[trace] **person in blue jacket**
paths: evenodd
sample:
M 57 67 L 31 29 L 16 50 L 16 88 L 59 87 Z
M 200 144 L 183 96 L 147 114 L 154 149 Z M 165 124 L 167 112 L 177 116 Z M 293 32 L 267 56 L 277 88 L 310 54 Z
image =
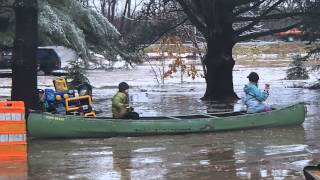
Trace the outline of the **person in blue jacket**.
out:
M 247 112 L 250 113 L 254 113 L 270 111 L 271 109 L 271 107 L 270 106 L 263 103 L 268 97 L 269 95 L 269 91 L 270 87 L 267 83 L 264 90 L 263 91 L 258 88 L 258 83 L 259 77 L 257 73 L 255 72 L 251 72 L 247 77 L 249 80 L 249 84 L 245 85 L 244 90 L 244 91 L 246 95 L 244 100 L 245 104 L 247 107 Z

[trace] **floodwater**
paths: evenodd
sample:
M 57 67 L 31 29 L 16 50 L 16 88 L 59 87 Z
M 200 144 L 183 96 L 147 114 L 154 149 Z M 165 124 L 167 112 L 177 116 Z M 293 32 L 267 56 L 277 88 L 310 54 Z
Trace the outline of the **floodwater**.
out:
M 271 92 L 267 103 L 274 105 L 280 105 L 304 101 L 308 110 L 307 116 L 302 126 L 212 133 L 163 136 L 131 137 L 118 137 L 102 139 L 41 140 L 33 139 L 29 141 L 29 156 L 24 173 L 0 173 L 0 179 L 14 178 L 47 179 L 191 179 L 303 179 L 302 168 L 307 165 L 314 165 L 320 162 L 320 91 L 289 87 L 304 83 L 301 81 L 284 81 L 286 66 L 258 67 L 237 65 L 234 69 L 234 82 L 235 90 L 240 97 L 242 96 L 242 88 L 247 82 L 246 76 L 253 70 L 260 74 L 260 87 L 265 83 L 271 84 Z M 200 78 L 193 80 L 184 76 L 185 82 L 181 83 L 179 74 L 165 81 L 165 86 L 158 86 L 148 64 L 144 64 L 129 70 L 97 71 L 90 71 L 88 76 L 94 88 L 93 93 L 95 105 L 101 116 L 111 116 L 111 97 L 116 92 L 117 84 L 122 81 L 126 81 L 131 85 L 130 92 L 130 99 L 137 112 L 142 116 L 172 115 L 227 111 L 237 111 L 244 108 L 240 100 L 235 103 L 204 102 L 200 100 L 205 90 L 204 80 Z M 0 97 L 5 98 L 9 97 L 10 91 L 10 79 L 2 77 L 0 87 Z M 38 85 L 42 88 L 52 87 L 52 77 L 40 76 Z M 6 166 L 8 171 L 17 169 L 15 162 Z M 316 73 L 310 76 L 315 79 Z

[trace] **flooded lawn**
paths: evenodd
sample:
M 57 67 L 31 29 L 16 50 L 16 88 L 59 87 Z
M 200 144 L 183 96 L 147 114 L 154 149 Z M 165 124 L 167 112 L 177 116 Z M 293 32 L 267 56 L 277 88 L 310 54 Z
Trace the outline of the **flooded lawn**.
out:
M 271 93 L 267 102 L 272 105 L 285 104 L 304 101 L 307 105 L 308 111 L 306 119 L 302 126 L 213 133 L 164 136 L 132 137 L 118 137 L 102 139 L 43 140 L 29 140 L 29 151 L 28 170 L 23 177 L 27 177 L 31 179 L 191 179 L 303 179 L 302 168 L 309 164 L 314 165 L 320 162 L 320 91 L 288 87 L 301 82 L 284 80 L 286 67 L 257 67 L 237 65 L 234 70 L 234 83 L 237 94 L 242 97 L 242 87 L 248 82 L 246 77 L 252 70 L 259 73 L 261 86 L 266 83 L 271 84 Z M 130 98 L 135 109 L 142 116 L 173 115 L 226 111 L 237 111 L 244 108 L 240 99 L 237 103 L 222 104 L 214 102 L 210 103 L 199 100 L 205 91 L 205 84 L 203 79 L 199 78 L 193 81 L 186 77 L 184 83 L 180 84 L 178 74 L 173 78 L 166 81 L 165 86 L 158 86 L 148 65 L 141 65 L 131 70 L 97 71 L 90 71 L 88 76 L 94 88 L 93 93 L 95 105 L 101 116 L 111 116 L 111 97 L 116 92 L 118 83 L 124 80 L 131 85 Z M 10 79 L 1 78 L 0 97 L 9 97 L 10 91 L 9 87 Z M 52 77 L 39 77 L 40 88 L 52 87 Z M 0 174 L 1 179 L 9 176 Z

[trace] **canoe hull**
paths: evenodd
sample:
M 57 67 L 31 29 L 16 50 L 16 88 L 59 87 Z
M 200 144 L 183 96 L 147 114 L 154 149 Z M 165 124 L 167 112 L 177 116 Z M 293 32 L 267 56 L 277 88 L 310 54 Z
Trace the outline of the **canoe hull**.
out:
M 253 114 L 248 114 L 226 117 L 214 117 L 210 118 L 206 117 L 191 118 L 197 116 L 175 116 L 175 118 L 169 118 L 163 117 L 163 119 L 158 117 L 154 119 L 150 117 L 138 120 L 132 120 L 93 118 L 86 118 L 79 116 L 69 116 L 57 115 L 46 113 L 30 113 L 28 120 L 28 132 L 30 136 L 40 138 L 86 138 L 101 137 L 124 136 L 135 136 L 152 135 L 169 134 L 192 133 L 198 133 L 245 129 L 254 128 L 261 128 L 283 126 L 294 125 L 298 125 L 303 123 L 305 116 L 305 111 L 304 104 L 300 103 L 269 112 Z

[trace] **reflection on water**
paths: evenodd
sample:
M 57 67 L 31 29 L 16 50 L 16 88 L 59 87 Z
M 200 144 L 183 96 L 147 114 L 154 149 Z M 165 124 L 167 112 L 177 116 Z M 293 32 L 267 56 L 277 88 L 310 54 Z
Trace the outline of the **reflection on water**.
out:
M 12 160 L 3 160 L 1 157 L 0 159 L 0 179 L 6 180 L 9 179 L 19 180 L 23 180 L 28 178 L 28 162 L 25 160 L 18 160 L 20 159 Z
M 286 104 L 303 101 L 307 103 L 308 113 L 303 126 L 226 132 L 216 133 L 178 135 L 172 136 L 124 137 L 117 137 L 106 139 L 54 140 L 29 140 L 29 179 L 36 179 L 263 179 L 302 179 L 302 167 L 309 164 L 315 164 L 320 161 L 320 115 L 320 91 L 302 89 L 286 88 L 290 82 L 283 80 L 286 69 L 272 68 L 267 69 L 257 68 L 242 68 L 236 67 L 234 84 L 237 94 L 242 98 L 242 88 L 247 82 L 246 75 L 251 71 L 257 71 L 261 76 L 261 84 L 268 82 L 272 88 L 267 104 Z M 204 102 L 200 100 L 205 90 L 204 82 L 199 80 L 181 84 L 170 82 L 162 88 L 151 84 L 152 76 L 147 76 L 143 73 L 149 72 L 144 66 L 137 69 L 133 76 L 128 79 L 127 72 L 91 72 L 89 77 L 94 86 L 94 98 L 97 109 L 101 110 L 103 115 L 110 115 L 111 98 L 116 89 L 117 82 L 128 81 L 131 86 L 130 95 L 134 108 L 143 116 L 174 115 L 226 111 L 237 111 L 244 108 L 240 100 L 234 103 L 228 103 Z M 106 77 L 101 83 L 101 74 Z
M 301 168 L 310 162 L 314 157 L 309 151 L 309 145 L 304 144 L 306 135 L 303 127 L 280 128 L 276 128 L 261 130 L 236 131 L 223 133 L 191 134 L 171 136 L 139 137 L 118 137 L 106 139 L 57 140 L 31 140 L 30 145 L 29 166 L 30 170 L 29 177 L 37 179 L 41 179 L 45 177 L 51 179 L 68 176 L 71 179 L 158 179 L 209 179 L 213 178 L 218 179 L 259 179 L 263 178 L 280 179 L 292 177 L 302 177 Z

